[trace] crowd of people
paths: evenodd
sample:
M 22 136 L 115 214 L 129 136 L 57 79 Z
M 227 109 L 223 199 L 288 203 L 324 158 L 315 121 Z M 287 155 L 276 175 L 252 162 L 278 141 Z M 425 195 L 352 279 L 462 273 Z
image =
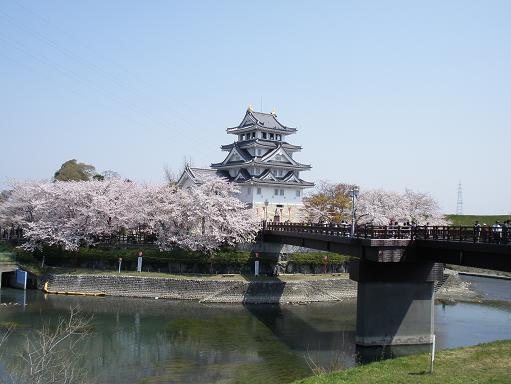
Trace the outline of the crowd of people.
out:
M 475 222 L 474 227 L 474 241 L 486 241 L 491 240 L 498 244 L 502 243 L 506 244 L 510 241 L 511 227 L 511 220 L 506 220 L 501 225 L 500 221 L 496 221 L 491 227 L 485 223 L 481 224 L 477 221 Z

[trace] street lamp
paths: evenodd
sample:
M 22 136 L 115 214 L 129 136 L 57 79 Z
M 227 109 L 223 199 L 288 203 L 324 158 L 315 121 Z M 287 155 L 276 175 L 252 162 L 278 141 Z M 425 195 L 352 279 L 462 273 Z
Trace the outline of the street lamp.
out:
M 355 211 L 356 211 L 355 207 L 355 203 L 356 199 L 358 196 L 359 192 L 359 188 L 356 186 L 351 186 L 349 191 L 349 195 L 352 199 L 352 220 L 351 233 L 351 237 L 354 237 L 355 231 Z

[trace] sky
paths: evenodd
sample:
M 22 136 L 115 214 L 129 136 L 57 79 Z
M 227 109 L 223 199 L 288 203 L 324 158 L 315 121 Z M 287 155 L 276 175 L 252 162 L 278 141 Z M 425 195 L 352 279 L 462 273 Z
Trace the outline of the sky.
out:
M 303 147 L 296 160 L 312 165 L 312 170 L 301 174 L 304 180 L 355 183 L 363 188 L 403 191 L 407 188 L 432 194 L 446 214 L 456 212 L 458 182 L 462 182 L 464 214 L 511 214 L 511 173 L 510 168 L 511 122 L 511 2 L 507 1 L 266 1 L 35 1 L 13 0 L 0 2 L 0 189 L 8 188 L 9 179 L 26 180 L 50 179 L 63 162 L 72 158 L 95 166 L 98 171 L 113 170 L 132 180 L 154 183 L 163 182 L 165 166 L 179 172 L 186 157 L 196 166 L 205 167 L 226 157 L 219 147 L 235 140 L 224 130 L 240 123 L 249 104 L 256 110 L 276 111 L 282 124 L 299 128 L 288 140 Z

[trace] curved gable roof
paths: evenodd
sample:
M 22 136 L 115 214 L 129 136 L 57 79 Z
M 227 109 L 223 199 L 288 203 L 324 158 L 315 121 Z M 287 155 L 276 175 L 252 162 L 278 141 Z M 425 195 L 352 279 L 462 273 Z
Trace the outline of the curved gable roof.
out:
M 229 131 L 234 131 L 250 127 L 255 125 L 259 127 L 284 132 L 292 133 L 296 131 L 296 128 L 286 126 L 280 123 L 277 119 L 276 114 L 270 113 L 256 112 L 250 109 L 248 109 L 245 116 L 241 122 L 238 126 L 226 129 Z

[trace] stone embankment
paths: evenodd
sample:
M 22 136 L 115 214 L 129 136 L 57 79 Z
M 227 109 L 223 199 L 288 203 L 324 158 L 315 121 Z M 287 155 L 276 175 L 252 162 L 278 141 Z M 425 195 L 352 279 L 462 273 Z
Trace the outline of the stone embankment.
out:
M 322 302 L 337 301 L 357 298 L 357 283 L 346 278 L 336 277 L 315 280 L 285 281 L 279 279 L 254 281 L 242 280 L 210 280 L 206 279 L 151 277 L 124 275 L 91 275 L 55 274 L 43 276 L 39 281 L 39 288 L 51 293 L 58 293 L 131 297 L 185 300 L 191 300 L 208 303 L 235 303 L 258 304 L 266 303 L 270 304 Z M 438 283 L 436 289 L 436 299 L 447 301 L 481 301 L 483 296 L 471 288 L 469 283 L 461 280 L 457 272 L 446 270 L 443 281 Z
M 40 279 L 40 288 L 49 292 L 79 294 L 117 296 L 154 298 L 184 300 L 191 300 L 214 303 L 244 303 L 248 304 L 271 303 L 288 303 L 337 301 L 356 297 L 357 291 L 357 283 L 349 279 L 337 278 L 308 281 L 286 281 L 276 280 L 250 281 L 226 280 L 183 279 L 152 277 L 145 277 L 122 275 L 74 275 L 60 274 L 58 275 L 47 275 Z
M 461 279 L 458 272 L 450 269 L 444 269 L 444 281 L 436 288 L 435 298 L 439 300 L 452 302 L 459 301 L 479 302 L 484 299 L 484 295 L 476 291 L 472 288 L 470 283 Z

